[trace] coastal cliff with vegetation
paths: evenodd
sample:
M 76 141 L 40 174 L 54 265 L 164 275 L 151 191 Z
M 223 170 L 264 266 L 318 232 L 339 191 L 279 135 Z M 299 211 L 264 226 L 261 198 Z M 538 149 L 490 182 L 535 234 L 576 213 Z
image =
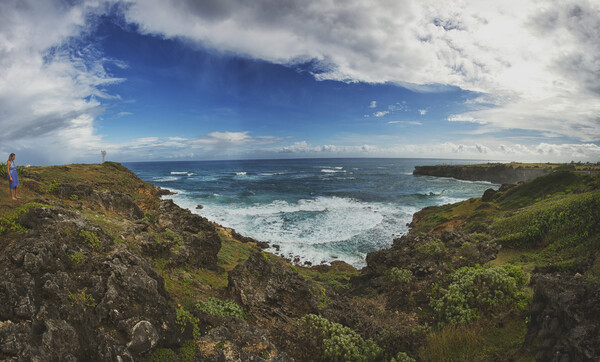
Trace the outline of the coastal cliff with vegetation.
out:
M 460 180 L 481 181 L 486 181 L 497 184 L 511 184 L 530 180 L 540 176 L 546 175 L 557 170 L 567 170 L 580 173 L 594 173 L 598 174 L 600 171 L 600 165 L 596 164 L 584 163 L 556 164 L 557 163 L 513 163 L 493 163 L 466 165 L 448 165 L 416 166 L 413 174 L 419 176 L 453 177 Z
M 556 360 L 597 360 L 600 356 L 600 181 L 599 177 L 560 168 L 526 182 L 487 190 L 481 197 L 443 206 L 425 208 L 414 215 L 409 234 L 393 240 L 391 247 L 367 255 L 367 266 L 360 271 L 341 261 L 306 268 L 262 250 L 266 244 L 238 234 L 161 198 L 167 192 L 145 182 L 117 162 L 100 164 L 20 168 L 21 199 L 12 203 L 7 189 L 0 192 L 0 360 L 128 361 L 327 361 Z

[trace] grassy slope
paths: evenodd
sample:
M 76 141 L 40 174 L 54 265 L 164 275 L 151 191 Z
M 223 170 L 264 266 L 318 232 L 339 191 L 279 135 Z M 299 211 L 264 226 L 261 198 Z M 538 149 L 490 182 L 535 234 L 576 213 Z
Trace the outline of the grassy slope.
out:
M 600 177 L 564 171 L 558 171 L 496 193 L 491 201 L 485 203 L 479 197 L 454 204 L 427 208 L 415 215 L 413 233 L 438 232 L 447 229 L 466 232 L 480 242 L 491 241 L 501 244 L 502 248 L 496 259 L 490 262 L 490 266 L 497 266 L 509 263 L 521 267 L 530 274 L 536 267 L 554 266 L 567 273 L 575 273 L 575 266 L 582 261 L 591 262 L 593 266 L 582 275 L 590 283 L 600 283 L 600 259 L 593 256 L 600 247 Z M 516 314 L 499 323 L 494 320 L 484 320 L 472 325 L 459 327 L 450 326 L 432 331 L 419 356 L 425 360 L 473 360 L 500 359 L 533 360 L 525 348 L 519 348 L 524 340 L 527 316 Z

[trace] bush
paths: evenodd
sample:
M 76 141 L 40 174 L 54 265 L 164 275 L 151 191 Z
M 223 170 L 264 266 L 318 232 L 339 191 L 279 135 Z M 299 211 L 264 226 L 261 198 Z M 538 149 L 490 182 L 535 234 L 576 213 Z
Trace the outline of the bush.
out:
M 400 269 L 396 267 L 392 267 L 391 269 L 387 270 L 385 274 L 386 276 L 391 282 L 399 284 L 407 284 L 411 282 L 413 274 L 412 271 L 405 269 Z
M 194 339 L 197 339 L 201 337 L 200 330 L 198 325 L 199 319 L 195 317 L 188 311 L 180 307 L 176 309 L 176 323 L 181 326 L 181 333 L 184 333 L 188 324 L 191 326 Z
M 377 344 L 370 339 L 365 340 L 357 333 L 353 330 L 338 323 L 332 322 L 323 317 L 312 314 L 308 314 L 298 320 L 297 324 L 299 328 L 299 338 L 306 349 L 305 352 L 306 356 L 313 360 L 326 361 L 373 361 L 382 355 L 383 351 Z
M 33 202 L 31 202 L 20 206 L 0 218 L 0 235 L 10 230 L 18 232 L 26 233 L 28 230 L 21 225 L 18 221 L 19 217 L 23 214 L 27 213 L 31 208 L 53 208 L 51 206 Z
M 447 290 L 443 290 L 443 296 L 438 299 L 431 298 L 430 305 L 438 315 L 442 323 L 458 324 L 470 322 L 486 314 L 490 314 L 502 307 L 525 306 L 527 298 L 522 289 L 526 282 L 525 276 L 522 270 L 515 266 L 508 265 L 497 267 L 462 267 L 451 275 L 451 282 Z
M 210 297 L 205 301 L 201 301 L 196 304 L 196 308 L 200 311 L 209 314 L 213 316 L 222 317 L 234 317 L 242 319 L 246 319 L 247 315 L 241 306 L 230 300 L 222 300 L 214 297 Z
M 100 245 L 101 243 L 97 235 L 92 232 L 85 230 L 81 230 L 79 235 L 84 239 L 84 241 L 92 245 L 92 247 L 96 247 Z

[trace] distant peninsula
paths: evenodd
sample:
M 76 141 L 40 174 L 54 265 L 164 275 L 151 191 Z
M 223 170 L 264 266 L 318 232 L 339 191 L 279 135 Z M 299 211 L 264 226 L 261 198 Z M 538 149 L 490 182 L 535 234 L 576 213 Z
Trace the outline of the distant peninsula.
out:
M 481 181 L 487 181 L 496 184 L 511 184 L 530 180 L 540 176 L 546 175 L 557 170 L 569 170 L 582 173 L 600 173 L 600 164 L 586 163 L 572 163 L 568 164 L 548 163 L 514 163 L 492 163 L 468 165 L 448 165 L 416 166 L 413 174 L 419 176 L 453 177 L 460 180 Z
M 341 261 L 306 268 L 263 250 L 268 244 L 236 233 L 160 197 L 168 192 L 142 180 L 119 163 L 107 162 L 102 164 L 20 168 L 21 200 L 11 201 L 6 187 L 0 190 L 0 360 L 121 361 L 411 361 L 465 360 L 472 361 L 507 360 L 600 360 L 600 177 L 575 166 L 544 168 L 545 175 L 517 184 L 506 184 L 479 197 L 452 204 L 426 208 L 414 214 L 409 233 L 393 240 L 391 247 L 366 255 L 367 266 L 359 270 Z M 478 170 L 473 166 L 451 166 L 463 170 Z M 514 164 L 486 168 L 515 169 Z

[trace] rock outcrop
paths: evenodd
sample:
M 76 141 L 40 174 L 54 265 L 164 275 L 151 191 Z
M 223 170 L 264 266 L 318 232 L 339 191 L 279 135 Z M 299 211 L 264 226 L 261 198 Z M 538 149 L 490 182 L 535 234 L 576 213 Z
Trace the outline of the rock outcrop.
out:
M 515 168 L 502 164 L 497 164 L 493 165 L 473 165 L 469 166 L 455 165 L 417 166 L 416 166 L 413 175 L 425 176 L 450 177 L 462 180 L 479 181 L 486 181 L 498 184 L 511 184 L 529 180 L 552 172 L 552 168 Z
M 556 274 L 538 274 L 533 276 L 531 283 L 534 290 L 534 294 L 531 311 L 531 319 L 526 339 L 527 345 L 532 346 L 533 352 L 537 360 L 544 361 L 577 361 L 596 360 L 600 354 L 600 285 L 593 283 L 588 283 L 583 280 L 574 276 L 554 273 Z
M 495 258 L 500 247 L 493 243 L 475 241 L 469 235 L 458 232 L 443 231 L 440 235 L 433 233 L 422 235 L 408 234 L 394 240 L 392 247 L 368 254 L 366 258 L 367 264 L 366 270 L 367 274 L 380 274 L 393 267 L 409 270 L 417 277 L 423 277 L 430 276 L 439 277 L 447 274 L 452 269 L 479 264 L 483 264 Z
M 114 243 L 112 237 L 74 211 L 58 208 L 34 208 L 20 217 L 20 224 L 29 229 L 25 237 L 5 244 L 0 262 L 0 272 L 3 276 L 0 289 L 0 359 L 77 361 L 88 360 L 110 361 L 115 360 L 131 361 L 141 359 L 154 347 L 174 344 L 178 335 L 174 308 L 169 305 L 169 296 L 164 288 L 164 281 L 145 259 Z

